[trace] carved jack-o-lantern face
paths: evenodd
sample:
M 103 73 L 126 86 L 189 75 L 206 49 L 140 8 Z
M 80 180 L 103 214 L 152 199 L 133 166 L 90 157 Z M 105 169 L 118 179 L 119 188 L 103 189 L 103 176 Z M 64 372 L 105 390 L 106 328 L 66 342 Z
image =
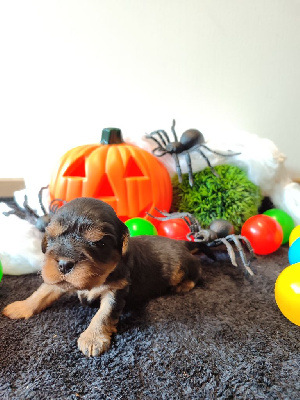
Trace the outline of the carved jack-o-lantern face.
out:
M 68 151 L 61 159 L 52 176 L 49 188 L 50 200 L 57 198 L 68 201 L 78 197 L 92 197 L 103 200 L 112 206 L 122 221 L 135 217 L 145 217 L 147 211 L 157 216 L 155 208 L 168 211 L 171 205 L 172 197 L 172 187 L 169 174 L 165 166 L 150 153 L 136 146 L 124 143 L 121 136 L 121 130 L 109 128 L 103 131 L 101 144 L 79 146 Z

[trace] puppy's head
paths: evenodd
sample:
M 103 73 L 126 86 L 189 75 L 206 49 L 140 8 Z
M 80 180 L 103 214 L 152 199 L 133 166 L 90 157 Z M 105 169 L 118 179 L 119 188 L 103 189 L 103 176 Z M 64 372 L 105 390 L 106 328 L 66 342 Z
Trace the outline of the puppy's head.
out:
M 126 252 L 129 233 L 125 224 L 120 221 L 112 207 L 102 201 L 91 198 L 78 198 L 67 203 L 56 212 L 46 230 L 42 243 L 42 250 L 45 254 L 45 259 L 42 271 L 43 280 L 49 284 L 57 284 L 72 289 L 89 290 L 104 283 L 107 277 L 114 269 Z

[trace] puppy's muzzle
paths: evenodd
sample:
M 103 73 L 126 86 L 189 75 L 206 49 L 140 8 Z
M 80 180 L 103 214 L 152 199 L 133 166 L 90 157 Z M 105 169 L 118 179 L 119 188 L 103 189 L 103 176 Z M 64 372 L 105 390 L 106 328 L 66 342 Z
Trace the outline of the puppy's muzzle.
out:
M 58 268 L 61 273 L 65 275 L 71 272 L 73 269 L 75 265 L 76 264 L 72 261 L 68 260 L 64 260 L 60 259 L 58 263 Z

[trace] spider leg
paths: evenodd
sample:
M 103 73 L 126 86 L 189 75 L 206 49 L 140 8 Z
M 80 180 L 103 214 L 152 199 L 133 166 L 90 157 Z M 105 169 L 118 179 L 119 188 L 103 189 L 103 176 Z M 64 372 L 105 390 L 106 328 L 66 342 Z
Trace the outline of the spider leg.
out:
M 217 246 L 222 244 L 223 243 L 225 245 L 229 256 L 232 264 L 236 267 L 237 267 L 237 264 L 235 254 L 232 246 L 228 241 L 226 238 L 220 238 L 210 243 L 209 246 Z
M 202 152 L 200 148 L 197 149 L 197 150 L 202 156 L 206 161 L 208 166 L 209 166 L 213 174 L 218 178 L 220 177 L 219 175 L 211 164 L 207 156 Z M 201 146 L 203 146 L 202 144 Z
M 42 199 L 42 195 L 44 190 L 47 189 L 48 189 L 49 185 L 48 185 L 44 187 L 41 187 L 40 191 L 39 189 L 38 197 L 39 203 L 42 211 L 44 215 L 47 215 L 47 212 L 43 204 Z
M 165 146 L 170 142 L 169 136 L 167 134 L 164 130 L 158 130 L 153 132 L 148 135 L 145 136 L 154 140 L 153 136 L 156 135 L 158 136 L 162 144 Z
M 241 152 L 236 153 L 231 152 L 231 151 L 232 150 L 228 150 L 232 153 L 228 154 L 227 152 L 227 154 L 221 153 L 211 149 L 205 145 L 203 144 L 200 145 L 203 147 L 207 150 L 214 154 L 222 156 L 227 157 L 238 155 L 242 154 L 241 153 Z
M 193 223 L 192 221 L 194 218 L 191 214 L 187 213 L 183 216 L 180 217 L 186 222 L 186 223 L 190 228 Z M 182 214 L 184 214 L 183 212 Z
M 63 205 L 67 203 L 65 200 L 57 198 L 58 199 L 53 199 L 50 204 L 49 206 L 49 210 L 51 214 L 53 214 L 59 209 L 61 205 Z
M 161 157 L 168 153 L 167 151 L 162 150 L 162 148 L 160 147 L 156 147 L 158 148 L 154 148 L 152 151 L 153 154 L 157 157 Z M 160 153 L 157 153 L 157 151 L 160 151 Z
M 186 238 L 190 241 L 192 241 L 192 238 L 194 233 L 193 232 L 189 232 L 186 236 Z
M 157 220 L 162 221 L 168 220 L 173 218 L 172 215 L 173 214 L 170 214 L 165 211 L 160 210 L 156 207 L 154 207 L 155 211 L 159 212 L 159 213 L 164 216 L 162 217 L 158 217 L 154 216 L 148 212 L 145 213 L 152 218 Z
M 24 201 L 23 206 L 25 210 L 26 211 L 27 211 L 30 216 L 35 216 L 33 217 L 39 218 L 39 216 L 28 204 L 28 197 L 26 194 L 24 197 Z
M 190 214 L 181 212 L 183 213 L 178 212 L 172 213 L 167 213 L 166 211 L 162 211 L 156 208 L 154 209 L 164 216 L 162 217 L 156 217 L 147 212 L 147 215 L 151 216 L 153 218 L 158 220 L 163 221 L 174 219 L 181 218 L 189 225 L 187 218 L 191 219 L 194 217 Z
M 178 155 L 176 153 L 172 154 L 172 155 L 175 161 L 176 167 L 176 171 L 178 176 L 178 180 L 181 184 L 182 182 L 182 174 L 180 165 Z
M 251 261 L 247 261 L 246 256 L 243 249 L 240 240 L 238 239 L 242 237 L 234 235 L 230 235 L 226 237 L 225 240 L 232 240 L 236 246 L 237 249 L 241 258 L 243 264 L 249 275 L 253 276 L 254 274 L 250 267 L 249 268 L 250 262 Z M 250 246 L 251 248 L 251 245 Z
M 161 214 L 165 216 L 171 216 L 175 213 L 169 213 L 165 210 L 161 210 L 156 207 L 154 209 L 160 213 Z
M 185 154 L 186 162 L 188 167 L 189 181 L 190 186 L 192 187 L 194 183 L 192 169 L 191 158 L 189 153 L 188 150 Z
M 241 244 L 238 238 L 238 236 L 234 235 L 230 235 L 224 238 L 220 238 L 208 244 L 209 248 L 211 246 L 217 246 L 221 244 L 222 243 L 226 246 L 228 254 L 230 258 L 233 265 L 237 267 L 237 264 L 235 254 L 232 246 L 229 242 L 229 240 L 232 240 L 235 244 L 236 246 L 242 261 L 243 265 L 250 276 L 253 276 L 254 274 L 249 265 L 250 265 L 250 261 L 248 262 L 246 261 L 246 257 Z
M 160 130 L 156 131 L 159 136 L 163 142 L 165 146 L 169 143 L 170 143 L 170 139 L 168 134 L 163 130 Z
M 167 212 L 168 211 L 158 209 L 157 207 L 153 208 L 161 214 L 167 216 L 172 215 Z
M 12 215 L 16 213 L 16 211 L 15 210 L 11 210 L 9 211 L 3 211 L 2 214 L 7 217 L 10 215 Z
M 167 153 L 159 140 L 153 136 L 152 137 L 153 133 L 152 134 L 146 135 L 146 138 L 153 140 L 158 146 L 152 150 L 152 152 L 155 156 L 160 157 L 166 154 Z M 161 154 L 157 154 L 157 151 L 161 152 L 159 153 Z
M 178 138 L 175 130 L 175 119 L 173 119 L 173 123 L 171 129 L 172 132 L 174 137 L 175 142 L 178 142 Z
M 252 246 L 250 242 L 245 236 L 239 235 L 235 235 L 237 239 L 239 239 L 245 242 L 246 245 L 250 254 L 250 259 L 254 259 L 255 257 L 254 252 Z

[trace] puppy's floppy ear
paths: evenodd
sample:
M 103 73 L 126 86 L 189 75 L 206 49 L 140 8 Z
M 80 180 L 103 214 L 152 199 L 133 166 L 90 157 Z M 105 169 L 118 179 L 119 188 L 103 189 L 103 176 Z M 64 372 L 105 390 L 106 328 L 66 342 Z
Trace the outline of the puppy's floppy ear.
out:
M 121 252 L 122 256 L 123 256 L 126 254 L 128 246 L 129 232 L 129 231 L 126 225 L 120 220 L 119 221 L 118 225 L 119 233 L 119 248 Z
M 47 252 L 46 251 L 47 245 L 47 236 L 45 233 L 42 239 L 41 246 L 41 248 L 43 253 Z
M 128 232 L 124 234 L 122 240 L 123 238 L 122 243 L 122 255 L 123 257 L 126 253 L 128 248 L 129 232 L 128 230 Z

